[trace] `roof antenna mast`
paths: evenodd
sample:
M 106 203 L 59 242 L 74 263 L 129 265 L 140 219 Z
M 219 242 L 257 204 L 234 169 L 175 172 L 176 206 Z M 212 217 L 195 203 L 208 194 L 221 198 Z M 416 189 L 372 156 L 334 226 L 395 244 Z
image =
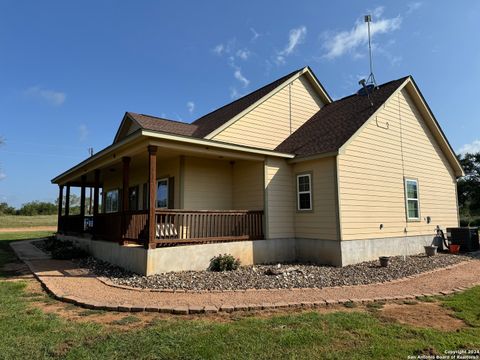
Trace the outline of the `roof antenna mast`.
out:
M 369 57 L 370 73 L 366 81 L 367 84 L 372 84 L 375 86 L 377 86 L 375 78 L 373 71 L 372 51 L 371 44 L 371 33 L 370 24 L 372 20 L 371 15 L 365 15 L 363 20 L 367 23 L 368 31 L 368 39 L 369 53 Z

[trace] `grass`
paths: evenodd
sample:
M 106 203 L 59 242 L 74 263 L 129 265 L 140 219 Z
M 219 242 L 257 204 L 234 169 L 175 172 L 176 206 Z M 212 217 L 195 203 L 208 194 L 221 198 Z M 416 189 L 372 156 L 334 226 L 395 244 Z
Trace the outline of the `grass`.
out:
M 20 228 L 24 227 L 45 226 L 57 226 L 58 215 L 42 215 L 32 216 L 10 215 L 2 215 L 0 218 L 0 228 Z
M 337 312 L 323 314 L 313 311 L 280 315 L 236 317 L 235 321 L 216 321 L 208 317 L 193 319 L 174 317 L 153 321 L 148 327 L 124 328 L 114 328 L 88 321 L 77 322 L 67 320 L 31 307 L 32 303 L 44 300 L 37 295 L 29 296 L 24 282 L 14 282 L 0 281 L 0 358 L 13 359 L 217 359 L 405 359 L 410 355 L 420 355 L 430 351 L 441 354 L 446 350 L 480 349 L 480 287 L 439 300 L 470 326 L 458 331 L 444 332 L 430 328 L 422 329 L 399 324 L 385 320 L 374 311 L 364 312 L 359 311 Z M 0 233 L 4 241 L 0 241 L 0 251 L 7 251 L 0 259 L 0 265 L 11 260 L 12 256 L 3 245 L 12 240 Z M 126 325 L 138 322 L 138 318 L 132 315 L 125 315 L 117 325 Z M 378 310 L 383 304 L 378 303 L 370 310 Z M 89 312 L 84 314 L 89 319 L 95 315 Z M 29 234 L 22 237 L 29 238 Z

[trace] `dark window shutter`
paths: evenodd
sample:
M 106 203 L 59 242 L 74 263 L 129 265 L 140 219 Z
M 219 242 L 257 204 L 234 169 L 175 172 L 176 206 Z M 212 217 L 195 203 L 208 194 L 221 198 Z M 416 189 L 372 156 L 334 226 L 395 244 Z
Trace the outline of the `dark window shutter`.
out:
M 175 191 L 174 190 L 174 186 L 175 182 L 174 181 L 174 177 L 170 177 L 168 180 L 168 207 L 169 209 L 173 209 L 175 208 L 174 195 Z

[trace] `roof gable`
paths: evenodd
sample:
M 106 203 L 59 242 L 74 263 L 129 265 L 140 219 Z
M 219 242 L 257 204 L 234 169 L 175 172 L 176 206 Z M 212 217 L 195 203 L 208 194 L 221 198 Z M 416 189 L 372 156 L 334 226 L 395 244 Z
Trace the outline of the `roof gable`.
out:
M 278 146 L 275 150 L 283 152 L 292 153 L 302 157 L 331 152 L 338 151 L 340 147 L 348 141 L 355 133 L 380 107 L 399 87 L 408 77 L 405 77 L 379 86 L 370 96 L 373 106 L 372 106 L 368 97 L 354 94 L 328 104 L 323 107 L 309 120 Z
M 197 124 L 201 128 L 198 132 L 199 137 L 212 138 L 251 110 L 255 108 L 264 101 L 304 74 L 308 76 L 318 94 L 324 103 L 329 103 L 333 101 L 309 67 L 304 67 L 293 72 L 255 91 L 202 117 L 196 120 L 193 124 Z
M 456 176 L 464 176 L 463 170 L 454 152 L 438 122 L 435 118 L 419 89 L 411 76 L 407 76 L 381 85 L 371 94 L 372 106 L 368 97 L 354 94 L 328 104 L 321 109 L 308 121 L 275 149 L 277 151 L 295 154 L 299 158 L 323 154 L 342 152 L 351 140 L 360 132 L 362 128 L 393 95 L 404 88 L 407 89 L 427 124 L 455 172 Z

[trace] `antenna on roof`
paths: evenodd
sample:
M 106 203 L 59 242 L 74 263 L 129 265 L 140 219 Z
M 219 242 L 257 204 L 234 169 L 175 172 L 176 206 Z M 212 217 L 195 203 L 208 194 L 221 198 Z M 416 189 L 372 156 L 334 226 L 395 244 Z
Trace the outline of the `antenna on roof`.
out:
M 376 82 L 375 77 L 373 71 L 372 51 L 371 44 L 371 33 L 370 24 L 372 20 L 371 15 L 365 15 L 363 20 L 367 23 L 368 31 L 368 39 L 369 53 L 369 57 L 370 73 L 366 81 L 367 84 L 372 84 L 376 87 Z

